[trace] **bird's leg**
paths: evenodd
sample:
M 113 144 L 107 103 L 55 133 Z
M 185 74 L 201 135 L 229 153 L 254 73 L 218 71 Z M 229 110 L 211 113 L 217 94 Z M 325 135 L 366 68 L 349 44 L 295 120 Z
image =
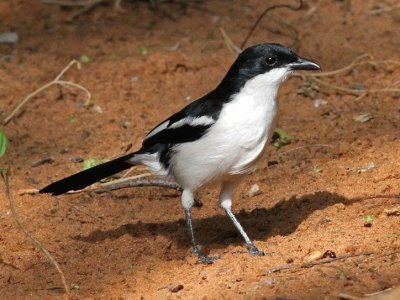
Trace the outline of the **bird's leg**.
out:
M 186 222 L 189 232 L 192 245 L 192 249 L 193 253 L 197 256 L 200 261 L 201 262 L 205 264 L 211 264 L 211 263 L 220 258 L 217 256 L 211 257 L 205 256 L 201 253 L 200 249 L 197 247 L 197 243 L 195 238 L 194 236 L 194 232 L 192 222 L 191 213 L 190 209 L 194 202 L 194 197 L 191 191 L 184 190 L 182 194 L 182 204 L 184 208 L 186 220 Z
M 231 210 L 231 208 L 224 208 L 228 216 L 231 220 L 244 239 L 248 249 L 249 253 L 252 255 L 262 256 L 265 255 L 265 252 L 257 249 L 257 248 L 248 236 L 239 222 L 234 215 Z
M 232 195 L 235 188 L 238 182 L 227 182 L 222 185 L 220 196 L 220 204 L 239 232 L 245 241 L 250 255 L 261 256 L 265 255 L 265 252 L 257 249 L 257 248 L 252 241 L 248 236 L 239 222 L 232 212 L 231 208 L 232 202 Z

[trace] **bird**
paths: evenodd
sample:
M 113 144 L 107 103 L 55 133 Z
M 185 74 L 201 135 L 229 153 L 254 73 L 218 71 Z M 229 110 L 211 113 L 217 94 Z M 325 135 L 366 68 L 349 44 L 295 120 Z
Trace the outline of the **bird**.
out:
M 282 45 L 274 43 L 264 43 L 248 47 L 240 53 L 216 88 L 183 108 L 150 130 L 145 137 L 139 150 L 85 170 L 55 182 L 43 188 L 38 192 L 59 195 L 72 190 L 78 190 L 119 172 L 137 165 L 145 165 L 155 174 L 172 179 L 182 187 L 181 201 L 191 242 L 192 251 L 203 264 L 210 264 L 221 257 L 204 255 L 198 246 L 192 223 L 191 209 L 194 203 L 196 193 L 199 189 L 212 183 L 220 184 L 219 203 L 244 240 L 250 255 L 261 256 L 267 254 L 256 247 L 232 212 L 232 200 L 235 189 L 246 175 L 260 159 L 270 141 L 278 116 L 278 89 L 291 73 L 298 70 L 319 70 L 320 66 L 316 63 L 300 56 L 290 49 Z

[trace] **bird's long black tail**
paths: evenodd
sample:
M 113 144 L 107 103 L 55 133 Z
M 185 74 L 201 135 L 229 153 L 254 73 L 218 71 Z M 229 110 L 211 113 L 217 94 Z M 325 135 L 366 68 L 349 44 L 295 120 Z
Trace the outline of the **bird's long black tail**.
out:
M 110 176 L 133 166 L 134 164 L 128 161 L 132 157 L 137 153 L 132 153 L 127 155 L 126 155 L 88 169 L 65 178 L 55 182 L 45 187 L 38 192 L 43 193 L 50 193 L 53 195 L 59 195 L 67 192 L 71 190 L 78 190 L 88 186 L 102 179 Z

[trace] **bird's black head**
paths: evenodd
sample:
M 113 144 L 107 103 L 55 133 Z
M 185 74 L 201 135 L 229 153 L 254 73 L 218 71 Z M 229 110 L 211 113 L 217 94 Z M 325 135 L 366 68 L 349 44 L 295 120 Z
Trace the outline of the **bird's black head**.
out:
M 276 85 L 278 86 L 292 71 L 299 70 L 316 70 L 320 69 L 319 65 L 309 60 L 307 60 L 299 56 L 288 48 L 278 44 L 259 44 L 245 49 L 238 57 L 230 69 L 222 82 L 222 84 L 234 86 L 239 89 L 249 80 L 262 74 L 264 80 L 267 84 Z

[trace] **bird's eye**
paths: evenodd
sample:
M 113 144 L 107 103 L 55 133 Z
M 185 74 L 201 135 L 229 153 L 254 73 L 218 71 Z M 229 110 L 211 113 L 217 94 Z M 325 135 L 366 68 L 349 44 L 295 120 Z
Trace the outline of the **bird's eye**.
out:
M 272 56 L 268 56 L 266 59 L 266 61 L 267 65 L 271 66 L 275 64 L 277 59 L 275 58 L 277 57 Z

